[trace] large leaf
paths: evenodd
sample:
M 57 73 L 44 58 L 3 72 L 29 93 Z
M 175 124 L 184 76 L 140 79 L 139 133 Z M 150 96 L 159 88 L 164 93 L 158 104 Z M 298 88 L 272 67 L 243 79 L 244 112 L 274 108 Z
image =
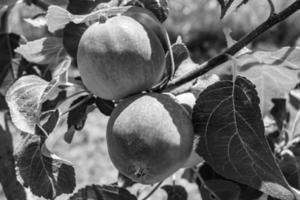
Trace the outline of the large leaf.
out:
M 24 132 L 34 134 L 35 125 L 39 123 L 42 105 L 42 103 L 46 101 L 50 96 L 55 96 L 58 91 L 57 87 L 58 87 L 57 80 L 53 80 L 52 82 L 48 82 L 37 76 L 33 75 L 29 75 L 19 78 L 14 84 L 10 86 L 6 94 L 6 99 L 10 112 L 13 122 L 17 128 Z
M 5 130 L 0 126 L 0 182 L 7 199 L 9 200 L 13 200 L 17 199 L 22 200 L 26 200 L 26 195 L 24 189 L 17 179 L 16 175 L 15 166 L 15 160 L 13 154 L 13 143 L 11 134 L 9 131 Z
M 37 76 L 30 75 L 28 76 L 24 76 L 17 80 L 8 90 L 6 94 L 6 100 L 9 107 L 13 123 L 15 124 L 17 128 L 25 132 L 33 134 L 35 126 L 39 121 L 40 111 L 40 105 L 42 97 L 48 85 L 50 83 L 42 79 Z
M 204 158 L 213 168 L 218 173 L 225 177 L 250 186 L 274 197 L 286 200 L 290 200 L 294 199 L 294 195 L 291 191 L 291 189 L 281 172 L 274 158 L 264 135 L 264 127 L 261 114 L 259 108 L 259 99 L 254 85 L 246 79 L 238 76 L 235 80 L 226 80 L 218 82 L 208 87 L 199 97 L 194 108 L 193 119 L 195 134 L 199 136 L 199 142 L 195 151 Z
M 40 39 L 28 42 L 26 44 L 22 45 L 14 51 L 20 54 L 27 60 L 34 63 L 41 64 L 50 64 L 59 63 L 60 60 L 66 56 L 65 50 L 64 50 L 62 42 L 62 39 L 57 37 L 45 37 Z
M 264 115 L 269 112 L 273 105 L 270 99 L 277 98 L 284 98 L 286 93 L 288 93 L 299 81 L 298 75 L 300 71 L 300 47 L 285 47 L 276 51 L 259 51 L 247 53 L 237 57 L 236 60 L 239 66 L 237 70 L 237 74 L 246 77 L 255 84 L 257 89 L 260 100 L 261 100 L 260 105 L 261 110 Z
M 137 198 L 131 194 L 125 189 L 123 188 L 119 188 L 116 186 L 112 186 L 102 185 L 104 186 L 96 185 L 90 185 L 83 188 L 81 189 L 69 198 L 69 200 L 137 200 Z
M 17 165 L 19 169 L 21 177 L 24 181 L 25 185 L 29 187 L 33 194 L 49 199 L 53 199 L 63 193 L 72 193 L 75 187 L 75 172 L 73 167 L 66 161 L 61 159 L 57 156 L 49 151 L 38 136 L 34 135 L 28 135 L 25 141 L 20 154 L 18 157 Z

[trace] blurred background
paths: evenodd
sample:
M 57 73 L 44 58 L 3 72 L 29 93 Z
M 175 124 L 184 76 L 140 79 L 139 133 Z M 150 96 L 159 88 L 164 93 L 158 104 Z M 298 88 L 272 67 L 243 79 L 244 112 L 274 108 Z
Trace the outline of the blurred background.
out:
M 220 7 L 217 0 L 169 0 L 170 12 L 169 17 L 165 23 L 171 38 L 172 42 L 175 42 L 178 36 L 181 36 L 191 52 L 193 60 L 200 63 L 218 54 L 226 48 L 226 43 L 223 31 L 224 28 L 231 28 L 233 39 L 237 40 L 256 27 L 268 17 L 270 10 L 267 0 L 251 1 L 247 4 L 242 6 L 238 11 L 234 11 L 222 20 L 220 20 Z M 71 145 L 65 143 L 63 137 L 67 129 L 65 118 L 61 121 L 59 126 L 50 137 L 48 143 L 49 148 L 61 157 L 70 161 L 74 164 L 76 171 L 77 189 L 89 184 L 107 184 L 116 182 L 117 178 L 117 171 L 113 166 L 108 156 L 105 137 L 106 125 L 108 118 L 104 116 L 96 110 L 89 114 L 85 127 L 81 132 L 77 132 Z M 300 12 L 295 14 L 287 20 L 276 26 L 253 42 L 249 47 L 253 49 L 270 50 L 285 46 L 291 46 L 300 45 Z M 24 4 L 17 4 L 11 8 L 10 15 L 7 19 L 6 26 L 8 31 L 26 35 L 27 40 L 35 40 L 48 34 L 44 30 L 38 30 L 25 23 L 24 18 L 33 17 L 44 11 L 34 6 L 28 6 Z M 179 182 L 185 185 L 189 195 L 189 200 L 197 199 L 201 199 L 196 186 L 190 184 L 184 180 L 178 179 Z M 294 1 L 292 0 L 273 0 L 277 11 L 282 10 Z M 166 199 L 166 195 L 163 191 L 159 191 L 150 199 Z M 17 129 L 14 133 L 15 152 L 17 152 L 19 144 Z M 66 1 L 54 0 L 47 0 L 47 2 L 63 6 L 66 6 Z M 145 185 L 144 192 L 147 193 L 151 187 Z M 5 199 L 0 187 L 0 200 Z M 39 199 L 32 196 L 31 197 L 29 191 L 29 200 Z M 67 196 L 60 196 L 59 200 L 67 199 Z M 3 19 L 0 24 L 3 28 Z M 1 9 L 0 11 L 0 17 L 2 16 Z

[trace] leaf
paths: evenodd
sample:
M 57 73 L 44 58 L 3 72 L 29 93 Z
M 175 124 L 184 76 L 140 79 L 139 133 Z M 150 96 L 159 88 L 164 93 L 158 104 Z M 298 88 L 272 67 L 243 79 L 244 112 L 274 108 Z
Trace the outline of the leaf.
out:
M 224 28 L 223 31 L 226 39 L 227 45 L 228 49 L 229 48 L 234 45 L 237 41 L 234 40 L 231 36 L 232 30 L 229 28 Z M 243 48 L 235 54 L 235 56 L 239 56 L 245 54 L 245 53 L 249 53 L 252 51 L 246 47 L 245 47 Z
M 229 182 L 234 183 L 238 185 L 240 189 L 240 199 L 238 200 L 250 200 L 259 199 L 259 198 L 263 193 L 259 191 L 254 189 L 251 187 L 247 185 L 242 184 L 237 182 L 233 182 L 232 180 L 227 179 L 219 174 L 210 166 L 205 162 L 204 164 L 199 167 L 198 172 L 206 182 L 212 180 L 223 180 Z M 202 184 L 198 177 L 196 180 L 196 184 L 197 183 L 199 189 L 201 190 Z
M 57 109 L 51 112 L 49 118 L 48 116 L 48 120 L 43 124 L 43 129 L 49 134 L 54 130 L 58 122 L 59 118 L 59 110 Z
M 69 12 L 65 9 L 58 6 L 51 5 L 48 9 L 46 17 L 48 28 L 50 32 L 54 32 L 58 30 L 62 29 L 70 22 L 72 22 L 76 24 L 79 24 L 95 20 L 97 20 L 102 16 L 108 16 L 106 17 L 112 16 L 126 12 L 130 7 L 131 6 L 121 7 L 116 7 L 100 9 L 85 15 L 74 15 Z
M 0 88 L 5 78 L 12 69 L 13 61 L 14 56 L 15 58 L 14 49 L 17 48 L 19 46 L 20 38 L 21 37 L 17 35 L 12 33 L 8 34 L 6 33 L 0 33 Z
M 93 98 L 89 98 L 89 95 L 84 95 L 86 96 L 82 96 L 73 101 L 71 105 L 70 104 L 70 108 L 74 107 L 74 109 L 73 109 L 69 112 L 67 120 L 68 128 L 69 129 L 72 127 L 74 127 L 76 131 L 82 130 L 83 127 L 87 118 L 88 111 L 88 107 L 94 103 L 95 101 L 95 99 Z
M 49 83 L 35 75 L 27 75 L 29 76 L 24 76 L 17 80 L 8 90 L 6 94 L 6 101 L 8 105 L 13 122 L 17 128 L 25 132 L 33 134 L 34 133 L 35 125 L 39 122 L 39 118 L 41 110 L 41 101 L 45 91 L 48 87 Z
M 15 51 L 16 52 L 23 56 L 24 58 L 30 62 L 42 65 L 57 63 L 59 62 L 60 58 L 64 56 L 64 50 L 62 42 L 62 38 L 54 37 L 45 37 L 40 39 L 28 42 L 24 45 L 20 45 Z
M 263 116 L 269 112 L 273 105 L 270 99 L 277 98 L 285 98 L 285 94 L 289 92 L 299 81 L 298 75 L 300 71 L 300 47 L 285 47 L 275 51 L 258 51 L 245 54 L 235 58 L 238 65 L 237 74 L 246 77 L 255 84 L 258 92 L 259 97 L 261 101 L 260 106 Z
M 12 136 L 10 132 L 6 130 L 4 130 L 0 125 L 0 182 L 2 185 L 3 190 L 8 200 L 16 200 L 14 199 L 26 200 L 26 195 L 24 189 L 17 179 L 15 168 L 15 161 L 13 153 L 13 145 Z
M 168 199 L 166 200 L 187 200 L 188 195 L 186 189 L 184 187 L 177 185 L 165 185 L 160 188 L 164 189 L 167 193 L 168 195 Z
M 22 149 L 18 157 L 17 163 L 20 173 L 25 185 L 29 187 L 32 193 L 39 197 L 43 197 L 47 199 L 53 199 L 58 196 L 64 193 L 68 194 L 73 192 L 75 188 L 75 173 L 74 168 L 65 161 L 56 156 L 50 153 L 46 154 L 47 150 L 42 150 L 43 143 L 39 137 L 35 135 L 29 135 L 24 142 Z
M 42 111 L 44 111 L 55 110 L 58 105 L 61 101 L 65 100 L 67 96 L 67 92 L 64 90 L 60 90 L 56 98 L 52 100 L 47 100 L 43 103 L 42 107 Z
M 158 18 L 160 22 L 163 22 L 167 19 L 169 11 L 168 1 L 166 0 L 131 0 L 133 1 L 128 1 L 130 2 L 125 5 L 141 6 L 148 9 L 149 10 Z
M 115 107 L 114 103 L 112 101 L 99 98 L 98 96 L 95 100 L 95 102 L 97 106 L 101 113 L 102 113 L 107 116 L 110 116 L 112 112 Z
M 199 142 L 195 151 L 208 162 L 216 172 L 227 178 L 250 186 L 271 196 L 287 200 L 293 200 L 294 196 L 288 184 L 284 178 L 271 152 L 264 134 L 264 127 L 261 114 L 259 108 L 259 99 L 254 85 L 245 78 L 238 76 L 234 81 L 226 80 L 218 82 L 208 87 L 199 97 L 194 108 L 193 119 L 195 134 L 199 136 Z
M 300 89 L 294 89 L 290 91 L 289 94 L 289 99 L 291 104 L 295 109 L 300 110 Z
M 205 182 L 208 188 L 212 191 L 222 200 L 240 200 L 240 187 L 236 184 L 230 181 L 228 181 L 220 179 L 212 179 L 214 180 L 209 180 Z M 201 187 L 200 191 L 201 191 L 202 200 L 215 200 L 215 197 L 212 197 L 212 195 L 205 187 Z
M 178 37 L 176 43 L 172 44 L 171 48 L 172 48 L 174 60 L 175 68 L 176 71 L 181 64 L 185 60 L 189 58 L 190 58 L 190 54 L 188 49 L 184 43 L 183 42 L 181 37 Z M 172 65 L 171 60 L 170 52 L 169 51 L 166 55 L 166 66 L 171 66 L 166 68 L 171 68 Z
M 16 0 L 1 0 L 0 3 L 0 7 L 3 6 L 7 6 L 12 5 L 18 1 Z
M 247 3 L 250 0 L 218 0 L 218 1 L 221 6 L 221 19 L 228 13 L 230 13 L 235 9 L 239 7 L 243 4 Z
M 272 99 L 272 101 L 274 105 L 270 112 L 274 118 L 279 129 L 280 130 L 282 130 L 284 124 L 288 122 L 288 118 L 289 116 L 288 112 L 286 108 L 286 99 L 282 99 L 276 98 L 278 99 Z
M 281 158 L 279 161 L 279 165 L 284 175 L 291 186 L 298 189 L 300 188 L 300 175 L 299 177 L 300 168 L 299 163 L 298 163 L 300 159 L 295 157 L 295 155 L 290 151 L 286 150 L 281 153 Z
M 69 198 L 69 200 L 137 200 L 137 198 L 131 194 L 126 189 L 122 188 L 118 188 L 117 186 L 113 186 L 103 185 L 104 186 L 96 185 L 90 185 L 81 189 Z
M 8 109 L 8 108 L 7 104 L 5 100 L 5 96 L 0 93 L 0 112 L 4 112 L 3 111 Z

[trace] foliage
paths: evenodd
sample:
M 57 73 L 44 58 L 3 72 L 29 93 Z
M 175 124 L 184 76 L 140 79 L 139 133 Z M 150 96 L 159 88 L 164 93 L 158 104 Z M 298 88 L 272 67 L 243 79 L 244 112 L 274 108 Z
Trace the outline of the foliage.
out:
M 245 0 L 185 1 L 149 0 L 106 0 L 88 1 L 25 0 L 23 1 L 0 1 L 0 109 L 3 120 L 0 124 L 0 181 L 7 199 L 26 199 L 26 192 L 30 191 L 33 195 L 47 199 L 55 199 L 64 194 L 68 194 L 68 199 L 112 200 L 117 199 L 132 200 L 153 198 L 155 192 L 163 192 L 167 200 L 186 200 L 192 198 L 189 192 L 188 183 L 196 187 L 203 200 L 254 200 L 259 198 L 291 200 L 300 199 L 300 154 L 299 147 L 300 91 L 299 83 L 300 49 L 296 46 L 288 46 L 267 50 L 257 50 L 245 47 L 279 22 L 288 22 L 287 17 L 297 12 L 300 8 L 300 0 L 274 4 L 271 0 L 264 2 L 270 9 L 270 15 L 266 16 L 266 7 L 257 7 L 257 2 Z M 122 166 L 130 166 L 134 159 L 134 166 L 141 164 L 143 157 L 151 160 L 147 164 L 142 163 L 146 170 L 151 170 L 149 163 L 154 160 L 155 164 L 163 164 L 163 170 L 158 168 L 154 186 L 148 191 L 140 184 L 120 173 L 116 183 L 99 183 L 76 187 L 76 166 L 57 155 L 64 153 L 55 151 L 48 143 L 56 129 L 64 123 L 68 128 L 63 133 L 63 138 L 68 145 L 74 142 L 75 133 L 83 130 L 92 111 L 98 111 L 112 120 L 116 111 L 123 114 L 127 111 L 129 117 L 123 118 L 112 127 L 107 128 L 121 127 L 118 133 L 121 140 L 109 145 L 111 151 L 117 152 L 118 161 L 123 160 Z M 116 68 L 116 78 L 112 78 L 112 71 L 105 71 L 102 85 L 97 84 L 99 74 L 83 66 L 78 71 L 78 65 L 83 59 L 77 56 L 77 48 L 90 26 L 95 23 L 105 23 L 111 18 L 118 20 L 125 16 L 134 22 L 147 33 L 136 31 L 133 39 L 142 38 L 138 34 L 144 34 L 142 39 L 136 40 L 139 49 L 148 47 L 143 41 L 153 42 L 153 37 L 161 50 L 150 48 L 143 58 L 143 63 L 153 63 L 152 56 L 146 56 L 154 52 L 164 59 L 161 79 L 151 85 L 146 91 L 134 90 L 134 94 L 128 93 L 120 99 L 106 100 L 103 95 L 95 96 L 82 81 L 83 73 L 93 74 L 92 87 L 108 89 L 108 80 L 119 89 L 138 79 L 146 79 L 150 74 L 136 74 L 136 70 L 128 73 L 133 76 L 120 86 L 120 77 L 126 76 L 117 69 L 121 67 L 129 68 L 138 62 L 139 54 L 130 54 L 133 49 L 124 41 L 115 39 L 112 33 L 107 36 L 113 42 L 118 51 L 109 64 Z M 244 23 L 243 31 L 260 26 L 238 41 L 233 40 L 228 29 L 224 30 L 228 48 L 223 52 L 224 45 L 217 46 L 217 51 L 222 53 L 199 65 L 192 60 L 197 54 L 191 43 L 185 44 L 184 41 L 192 41 L 193 36 L 189 31 L 193 29 L 201 29 L 209 35 L 214 28 L 221 35 L 221 18 L 225 24 L 232 19 L 239 20 L 238 15 L 256 18 L 255 23 Z M 168 163 L 175 163 L 183 168 L 186 160 L 192 159 L 193 152 L 199 160 L 197 165 L 189 169 L 183 169 L 183 176 L 170 182 L 160 173 L 167 168 Z M 172 107 L 161 100 L 154 110 L 155 103 L 143 103 L 137 107 L 126 99 L 131 96 L 144 97 L 153 93 L 162 93 L 172 100 Z M 194 129 L 194 134 L 189 140 L 188 149 L 193 149 L 188 158 L 175 158 L 183 151 L 178 144 L 188 138 L 187 132 L 181 130 L 187 123 L 180 125 L 176 121 L 191 121 L 190 130 Z M 158 128 L 162 132 L 173 126 L 182 133 L 172 136 L 158 134 Z M 175 23 L 178 18 L 173 9 L 185 9 L 186 20 L 182 18 Z M 172 45 L 163 25 L 163 21 L 173 34 L 171 41 L 178 39 Z M 177 110 L 184 114 L 186 120 L 177 115 L 168 121 L 168 116 Z M 205 15 L 194 20 L 186 14 L 196 12 Z M 12 136 L 20 135 L 20 143 L 17 149 Z M 183 38 L 177 36 L 178 27 L 185 31 Z M 161 119 L 159 113 L 161 108 L 165 109 L 165 117 Z M 133 143 L 137 148 L 133 150 L 129 148 L 124 152 L 121 147 L 131 147 Z M 104 51 L 102 57 L 111 57 L 111 51 Z M 144 169 L 138 168 L 135 174 L 138 178 Z M 148 134 L 138 134 L 138 140 L 130 135 L 137 135 L 138 130 Z M 193 95 L 183 95 L 179 101 L 175 96 L 187 93 Z M 251 11 L 258 9 L 257 13 L 245 11 L 248 5 Z M 155 139 L 150 137 L 152 131 L 156 131 Z M 277 13 L 277 9 L 283 5 L 288 5 Z M 211 7 L 215 8 L 208 12 L 201 12 Z M 196 60 L 206 60 L 205 55 Z M 91 48 L 93 40 L 85 48 Z M 122 109 L 124 104 L 131 109 Z M 98 58 L 100 54 L 95 54 L 92 58 Z M 124 133 L 130 132 L 124 140 Z M 174 147 L 171 153 L 168 145 Z M 117 32 L 118 37 L 124 32 Z M 105 38 L 100 34 L 95 37 Z M 209 57 L 215 53 L 208 52 Z M 234 35 L 237 28 L 233 27 Z M 138 13 L 130 14 L 134 10 Z

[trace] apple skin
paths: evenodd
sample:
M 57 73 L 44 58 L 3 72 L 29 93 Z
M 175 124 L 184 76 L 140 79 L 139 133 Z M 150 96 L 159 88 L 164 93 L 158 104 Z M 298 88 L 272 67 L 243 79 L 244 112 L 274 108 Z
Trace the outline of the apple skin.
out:
M 101 98 L 109 100 L 118 100 L 142 91 L 151 89 L 154 85 L 158 84 L 162 77 L 165 70 L 165 63 L 166 63 L 164 50 L 159 40 L 153 32 L 140 24 L 139 22 L 130 17 L 124 16 L 116 16 L 103 23 L 97 22 L 92 25 L 85 31 L 80 40 L 77 55 L 77 59 L 79 71 L 84 84 L 92 93 Z
M 167 52 L 169 48 L 169 44 L 168 40 L 167 31 L 166 29 L 152 12 L 147 9 L 140 7 L 133 6 L 127 11 L 122 14 L 122 15 L 131 17 L 138 21 L 140 23 L 147 28 L 153 31 L 156 35 L 160 41 L 165 51 L 166 52 Z
M 107 128 L 107 142 L 109 155 L 113 163 L 118 170 L 126 176 L 137 182 L 144 184 L 153 184 L 163 180 L 171 175 L 183 166 L 190 154 L 192 149 L 194 136 L 192 123 L 190 118 L 182 107 L 173 98 L 168 95 L 155 93 L 149 93 L 147 94 L 140 94 L 126 99 L 120 102 L 113 112 L 109 120 Z
M 192 116 L 193 107 L 195 106 L 196 102 L 196 94 L 192 92 L 188 92 L 177 95 L 176 97 L 175 97 L 178 102 L 179 103 L 183 106 L 191 118 Z M 189 157 L 189 158 L 183 166 L 182 168 L 191 168 L 196 165 L 203 161 L 203 158 L 197 154 L 195 150 L 197 145 L 198 139 L 196 136 L 194 139 L 193 145 L 193 149 Z

